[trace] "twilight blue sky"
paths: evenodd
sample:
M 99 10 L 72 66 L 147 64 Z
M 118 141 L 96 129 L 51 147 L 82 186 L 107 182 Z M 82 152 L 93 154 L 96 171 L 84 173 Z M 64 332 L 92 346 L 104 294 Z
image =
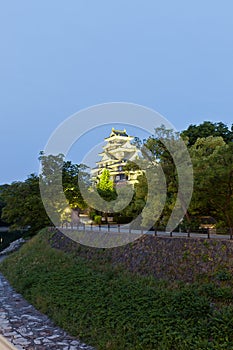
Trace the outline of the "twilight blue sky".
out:
M 233 2 L 229 0 L 218 1 L 214 0 L 197 1 L 173 0 L 119 0 L 115 1 L 103 0 L 71 0 L 67 1 L 55 0 L 7 0 L 0 3 L 0 116 L 1 120 L 0 153 L 1 165 L 0 184 L 17 180 L 24 180 L 30 173 L 38 171 L 38 154 L 44 147 L 51 133 L 64 119 L 81 109 L 104 102 L 123 101 L 145 105 L 156 110 L 168 119 L 179 130 L 185 129 L 190 124 L 198 124 L 205 120 L 220 121 L 230 125 L 233 121 Z

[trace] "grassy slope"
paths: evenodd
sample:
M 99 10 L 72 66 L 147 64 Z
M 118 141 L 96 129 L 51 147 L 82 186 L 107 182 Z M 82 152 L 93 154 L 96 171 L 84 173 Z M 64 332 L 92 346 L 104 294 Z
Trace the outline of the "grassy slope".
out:
M 220 281 L 197 284 L 185 284 L 181 282 L 166 282 L 157 280 L 151 277 L 145 277 L 132 274 L 105 262 L 103 265 L 95 259 L 88 260 L 83 257 L 76 256 L 51 248 L 47 240 L 49 234 L 45 229 L 24 246 L 18 252 L 13 254 L 1 264 L 0 269 L 18 291 L 43 312 L 47 314 L 59 325 L 74 335 L 99 349 L 123 350 L 152 349 L 233 349 L 232 323 L 233 319 L 233 304 L 232 281 Z

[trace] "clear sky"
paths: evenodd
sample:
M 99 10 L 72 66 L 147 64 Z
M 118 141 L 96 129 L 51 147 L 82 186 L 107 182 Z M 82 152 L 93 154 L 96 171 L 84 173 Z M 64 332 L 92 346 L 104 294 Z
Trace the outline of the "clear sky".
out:
M 190 124 L 198 124 L 205 120 L 220 121 L 230 125 L 233 121 L 233 2 L 229 0 L 190 0 L 116 0 L 68 0 L 7 0 L 0 3 L 0 116 L 1 120 L 0 137 L 0 157 L 1 161 L 0 184 L 17 180 L 24 180 L 30 173 L 38 172 L 38 154 L 44 147 L 51 133 L 66 118 L 79 110 L 99 103 L 115 101 L 126 101 L 144 105 L 156 110 L 168 119 L 179 130 L 183 130 Z

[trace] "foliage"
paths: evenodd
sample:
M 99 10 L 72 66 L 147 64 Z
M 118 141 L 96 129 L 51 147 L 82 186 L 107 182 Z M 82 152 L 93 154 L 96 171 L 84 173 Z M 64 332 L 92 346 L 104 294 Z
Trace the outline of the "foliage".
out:
M 233 219 L 233 126 L 230 131 L 227 126 L 222 123 L 205 122 L 198 126 L 194 125 L 190 125 L 188 129 L 182 132 L 181 135 L 188 147 L 191 158 L 194 171 L 194 186 L 192 199 L 181 225 L 185 230 L 196 230 L 199 228 L 200 218 L 204 215 L 209 215 L 214 217 L 222 227 L 229 227 L 232 234 Z M 186 208 L 185 202 L 186 198 L 186 188 L 190 188 L 188 182 L 183 189 L 179 187 L 179 181 L 177 171 L 174 160 L 174 155 L 183 168 L 183 175 L 192 164 L 183 164 L 183 156 L 182 147 L 179 149 L 179 143 L 180 135 L 172 130 L 168 130 L 163 126 L 155 129 L 155 133 L 144 141 L 136 140 L 137 145 L 141 147 L 142 156 L 147 159 L 145 170 L 154 166 L 154 174 L 151 182 L 154 183 L 154 188 L 162 189 L 162 182 L 155 182 L 160 180 L 162 176 L 158 172 L 159 166 L 161 167 L 166 181 L 166 201 L 163 207 L 163 210 L 156 223 L 156 227 L 166 227 L 169 218 L 174 211 L 174 206 L 177 200 L 177 195 L 179 192 L 179 200 L 181 208 Z M 162 204 L 162 191 L 159 195 L 154 194 L 153 199 L 150 204 L 144 211 L 143 208 L 148 200 L 148 195 L 152 190 L 148 191 L 146 177 L 140 176 L 138 194 L 135 186 L 136 193 L 132 202 L 124 212 L 130 216 L 137 215 L 143 210 L 143 220 L 145 225 Z M 138 165 L 128 162 L 126 170 L 138 169 Z
M 72 164 L 71 161 L 64 161 L 64 157 L 63 154 L 53 155 L 45 155 L 41 151 L 39 159 L 41 163 L 42 170 L 40 176 L 40 187 L 42 191 L 44 203 L 47 210 L 53 218 L 53 222 L 60 223 L 60 221 L 72 221 L 72 212 L 76 212 L 77 215 L 79 215 L 80 210 L 88 208 L 81 194 L 79 183 L 79 179 L 81 176 L 82 183 L 84 182 L 88 183 L 87 167 L 82 164 Z
M 192 202 L 190 208 L 191 212 L 201 215 L 211 215 L 223 223 L 227 227 L 233 227 L 233 143 L 226 144 L 222 138 L 210 136 L 206 138 L 199 138 L 196 142 L 190 149 L 190 153 L 192 157 L 194 172 L 194 190 Z
M 167 196 L 166 203 L 164 207 L 163 212 L 160 217 L 157 224 L 165 224 L 170 216 L 173 207 L 176 200 L 177 193 L 178 189 L 177 175 L 173 158 L 166 146 L 166 141 L 171 142 L 175 144 L 176 140 L 178 139 L 179 135 L 172 130 L 168 130 L 163 126 L 155 129 L 155 133 L 144 142 L 143 150 L 147 152 L 147 158 L 150 157 L 152 162 L 159 162 L 160 166 L 161 166 L 166 179 L 167 189 Z M 149 156 L 148 155 L 149 150 Z
M 11 225 L 11 229 L 20 229 L 24 227 L 30 227 L 31 232 L 35 232 L 44 227 L 52 224 L 48 217 L 44 207 L 46 204 L 46 209 L 52 213 L 54 219 L 55 215 L 55 222 L 60 223 L 60 221 L 71 221 L 72 211 L 79 211 L 86 208 L 87 206 L 82 197 L 79 187 L 78 177 L 81 173 L 83 179 L 87 180 L 86 167 L 83 165 L 72 164 L 70 161 L 64 162 L 62 153 L 56 156 L 52 155 L 47 156 L 41 151 L 39 159 L 41 162 L 42 170 L 39 178 L 34 174 L 30 175 L 26 181 L 22 182 L 14 182 L 10 185 L 1 186 L 0 197 L 0 210 L 2 210 L 2 214 L 1 218 Z M 41 190 L 43 194 L 43 204 L 41 197 Z
M 101 224 L 102 222 L 102 216 L 100 215 L 95 215 L 94 218 L 94 222 L 97 224 Z
M 108 169 L 104 169 L 100 177 L 97 187 L 98 192 L 102 198 L 103 198 L 107 201 L 110 201 L 116 198 L 116 192 L 114 188 L 114 184 L 112 180 L 110 180 L 110 173 Z
M 47 242 L 48 232 L 44 231 L 34 238 L 1 264 L 1 270 L 17 290 L 38 308 L 52 317 L 57 324 L 76 336 L 99 349 L 121 350 L 126 349 L 132 350 L 157 349 L 177 350 L 188 349 L 200 350 L 209 349 L 229 349 L 233 347 L 232 323 L 233 315 L 233 308 L 232 304 L 233 296 L 232 289 L 212 283 L 187 285 L 183 283 L 176 283 L 160 281 L 150 277 L 144 277 L 130 274 L 122 269 L 117 269 L 106 263 L 101 265 L 94 260 L 73 256 L 51 248 Z
M 7 226 L 7 223 L 2 220 L 2 213 L 4 206 L 5 208 L 6 203 L 5 203 L 3 198 L 2 195 L 3 190 L 7 188 L 10 185 L 4 184 L 6 185 L 1 185 L 0 188 L 0 226 Z
M 110 178 L 110 173 L 108 169 L 104 169 L 100 177 L 99 181 L 96 186 L 96 188 L 98 193 L 105 201 L 110 202 L 116 199 L 117 197 L 116 189 L 115 189 L 113 181 Z M 107 222 L 108 213 L 112 210 L 110 209 L 108 210 L 106 205 L 106 208 L 102 209 L 104 211 L 98 211 L 97 213 L 104 217 L 105 217 L 105 221 Z M 96 203 L 97 208 L 98 207 L 98 203 Z M 97 199 L 98 201 L 98 196 Z
M 141 150 L 143 160 L 141 164 L 132 162 L 128 162 L 124 169 L 126 171 L 142 169 L 146 172 L 138 176 L 138 181 L 134 186 L 135 193 L 130 203 L 122 210 L 122 204 L 128 192 L 127 188 L 120 188 L 117 193 L 108 170 L 104 170 L 97 185 L 97 190 L 100 196 L 107 202 L 113 202 L 112 208 L 115 212 L 119 212 L 115 217 L 123 217 L 136 218 L 143 212 L 140 224 L 150 226 L 152 218 L 157 215 L 158 219 L 154 225 L 165 228 L 178 200 L 183 213 L 186 208 L 186 189 L 190 187 L 188 183 L 181 192 L 179 186 L 179 178 L 175 164 L 174 154 L 178 163 L 182 164 L 184 176 L 191 164 L 183 164 L 183 153 L 180 147 L 180 134 L 163 126 L 156 128 L 153 135 L 142 141 L 137 138 L 133 141 Z M 82 164 L 73 164 L 69 161 L 64 161 L 63 154 L 53 155 L 45 155 L 42 151 L 39 158 L 43 167 L 39 178 L 32 173 L 25 182 L 14 182 L 10 185 L 0 185 L 0 210 L 1 220 L 0 224 L 4 224 L 3 219 L 14 228 L 21 228 L 29 225 L 33 232 L 51 223 L 44 209 L 40 196 L 39 181 L 42 191 L 47 194 L 42 198 L 48 212 L 53 212 L 54 222 L 60 224 L 61 220 L 69 221 L 78 217 L 81 210 L 91 210 L 83 199 L 80 189 L 80 177 L 85 188 L 90 188 L 90 180 L 87 173 L 87 167 Z M 192 200 L 181 226 L 187 229 L 197 229 L 200 217 L 204 215 L 212 215 L 217 221 L 217 226 L 230 227 L 232 234 L 233 219 L 233 126 L 231 130 L 222 123 L 214 123 L 206 121 L 199 125 L 190 125 L 181 135 L 187 144 L 193 164 L 194 174 L 194 188 Z M 147 179 L 148 173 L 152 174 L 149 183 Z M 100 212 L 93 210 L 92 217 Z M 107 219 L 108 212 L 101 213 Z M 113 204 L 118 195 L 119 195 L 117 204 Z M 166 200 L 164 203 L 164 192 L 166 192 Z M 152 185 L 149 190 L 147 184 Z
M 186 212 L 186 201 L 191 184 L 189 184 L 190 178 L 188 173 L 191 165 L 184 141 L 181 138 L 179 134 L 173 130 L 168 129 L 163 125 L 160 127 L 156 128 L 153 135 L 144 141 L 141 148 L 141 152 L 145 163 L 144 169 L 147 174 L 151 171 L 151 175 L 149 183 L 151 187 L 146 196 L 144 201 L 148 200 L 148 196 L 154 197 L 149 203 L 149 205 L 143 213 L 143 222 L 147 224 L 156 212 L 157 219 L 156 226 L 166 226 L 166 225 L 171 217 L 171 213 L 175 214 L 174 209 L 175 205 L 177 209 L 176 214 L 177 217 L 174 216 L 175 222 L 179 223 L 180 213 L 188 215 Z M 180 173 L 187 182 L 184 186 L 179 186 Z M 179 164 L 179 169 L 177 169 L 177 164 Z M 163 209 L 161 213 L 161 208 Z
M 29 227 L 32 233 L 36 233 L 38 230 L 51 224 L 49 219 L 45 211 L 40 195 L 39 182 L 39 178 L 35 174 L 31 174 L 24 182 L 14 182 L 10 185 L 4 187 L 2 191 L 1 196 L 5 203 L 5 205 L 2 211 L 2 219 L 11 225 L 11 229 L 19 229 Z
M 131 222 L 135 217 L 138 217 L 142 211 L 145 205 L 148 188 L 147 187 L 147 180 L 145 176 L 145 174 L 142 174 L 138 176 L 137 181 L 134 185 L 134 192 L 133 197 L 130 203 L 122 210 L 118 213 L 115 213 L 114 218 L 114 219 L 117 223 L 121 223 L 123 224 Z M 131 165 L 130 162 L 126 165 L 127 169 L 128 170 L 132 170 L 132 168 L 133 162 Z M 123 192 L 119 194 L 123 197 L 123 201 L 124 199 L 124 191 L 121 191 Z M 126 190 L 125 186 L 124 186 L 123 190 Z M 128 185 L 131 186 L 133 185 Z
M 68 205 L 68 202 L 64 195 L 64 191 L 62 181 L 62 174 L 64 162 L 64 154 L 52 155 L 45 155 L 43 151 L 42 151 L 39 158 L 41 165 L 41 170 L 39 178 L 40 180 L 40 188 L 44 206 L 45 206 L 47 212 L 55 225 L 59 226 L 61 222 L 61 218 L 62 214 L 66 209 Z
M 221 122 L 215 123 L 208 121 L 204 121 L 202 124 L 198 125 L 191 125 L 185 130 L 181 133 L 181 137 L 188 138 L 188 146 L 190 146 L 194 145 L 198 138 L 205 138 L 210 136 L 217 137 L 222 137 L 225 142 L 229 143 L 233 141 L 233 123 L 230 131 L 228 127 L 228 126 Z
M 86 182 L 88 185 L 88 177 L 86 172 L 87 168 L 88 167 L 82 164 L 78 165 L 79 164 L 74 164 L 73 165 L 71 161 L 67 161 L 63 163 L 62 174 L 63 187 L 65 195 L 69 203 L 69 206 L 73 209 L 86 209 L 87 205 L 84 200 L 81 193 L 79 186 L 79 176 L 82 176 L 82 180 Z

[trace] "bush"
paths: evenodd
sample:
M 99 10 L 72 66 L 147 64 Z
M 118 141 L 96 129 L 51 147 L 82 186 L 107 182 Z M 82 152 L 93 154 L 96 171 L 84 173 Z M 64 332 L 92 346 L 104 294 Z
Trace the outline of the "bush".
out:
M 224 269 L 220 269 L 216 272 L 216 276 L 215 274 L 217 280 L 222 281 L 227 281 L 232 279 L 232 275 L 230 271 L 226 269 L 222 268 Z
M 102 217 L 99 215 L 95 215 L 94 218 L 94 222 L 97 224 L 101 224 L 102 222 Z
M 95 211 L 91 211 L 89 214 L 90 219 L 93 220 L 94 220 L 95 216 L 96 216 L 96 212 Z

